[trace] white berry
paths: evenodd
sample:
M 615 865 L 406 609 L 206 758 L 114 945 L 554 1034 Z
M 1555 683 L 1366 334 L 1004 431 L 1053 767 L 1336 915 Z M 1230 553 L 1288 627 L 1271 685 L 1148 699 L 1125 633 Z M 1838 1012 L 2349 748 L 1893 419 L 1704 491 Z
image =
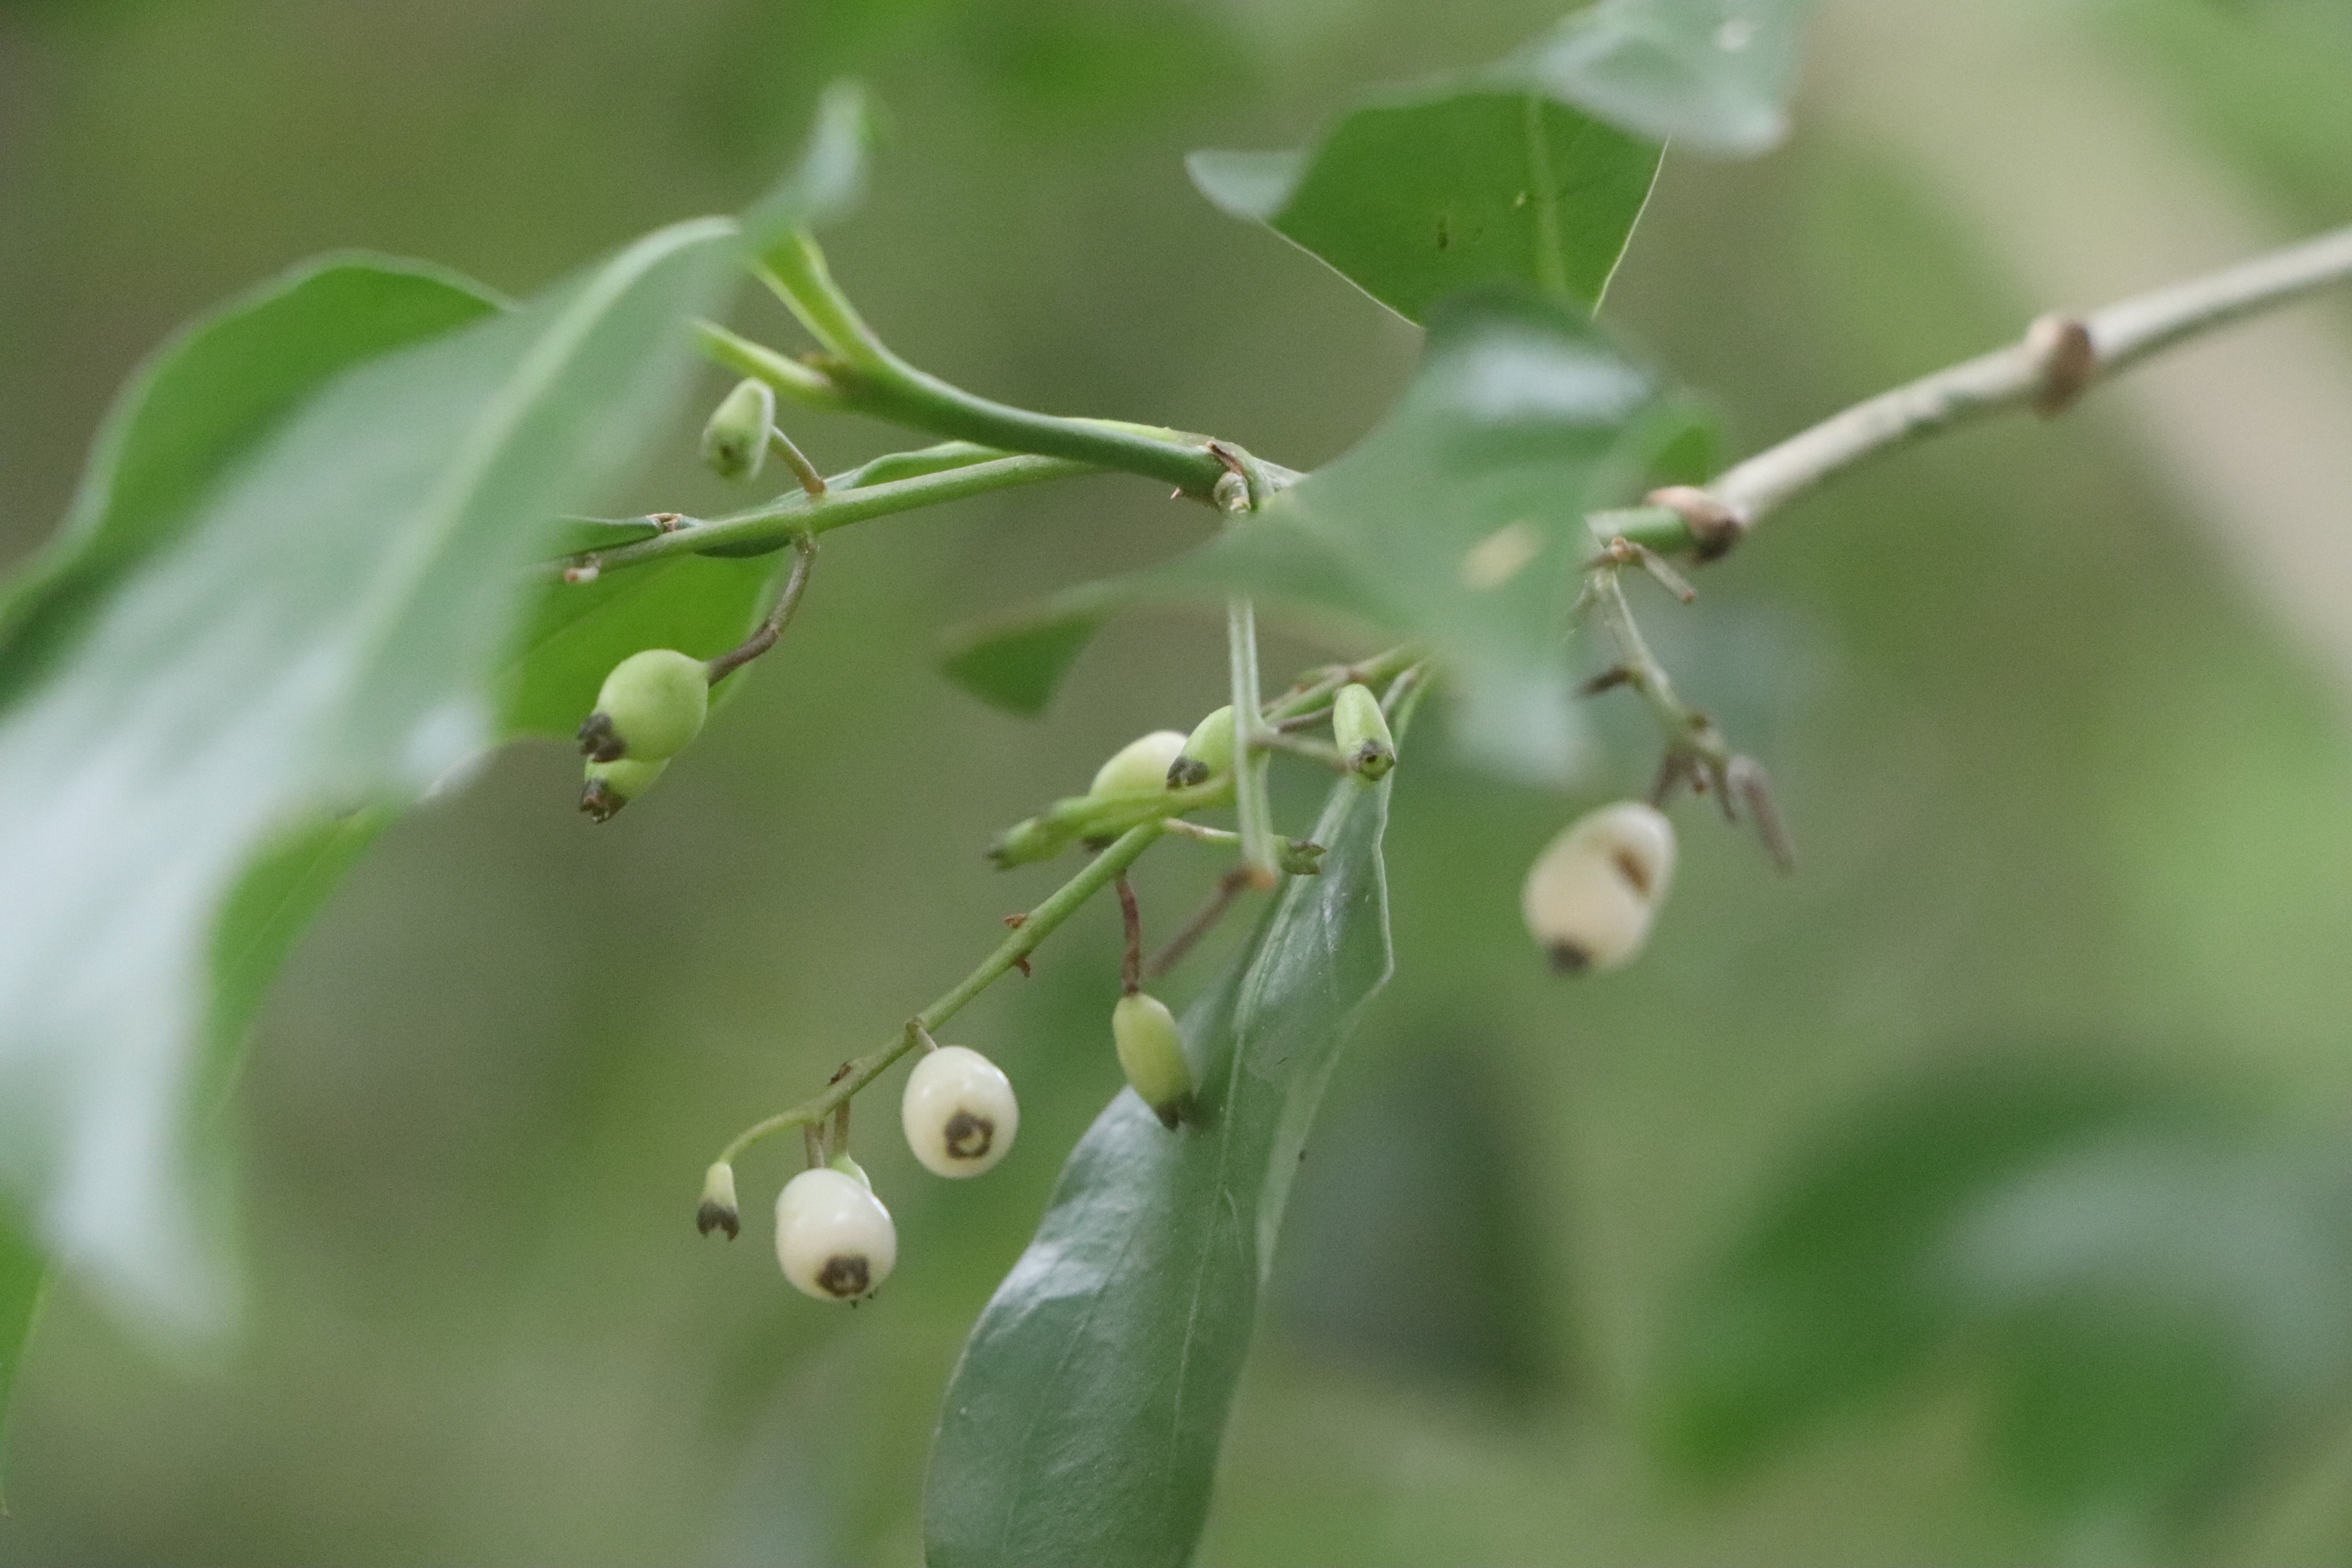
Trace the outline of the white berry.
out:
M 1184 751 L 1187 736 L 1172 730 L 1154 731 L 1133 741 L 1103 763 L 1093 779 L 1088 795 L 1097 798 L 1157 795 L 1168 788 L 1170 769 Z
M 1530 933 L 1562 973 L 1601 972 L 1622 967 L 1638 954 L 1645 942 L 1654 911 L 1667 892 L 1675 863 L 1675 839 L 1668 818 L 1647 804 L 1627 800 L 1601 808 L 1578 820 L 1558 836 L 1531 866 L 1522 893 L 1522 910 Z
M 974 1177 L 992 1168 L 1012 1149 L 1020 1117 L 1015 1094 L 1005 1074 L 983 1055 L 963 1047 L 948 1046 L 925 1055 L 909 1075 L 901 1102 L 902 1126 L 913 1153 L 926 1168 L 943 1177 Z
M 784 1186 L 776 1204 L 778 1260 L 787 1279 L 803 1293 L 821 1300 L 851 1300 L 869 1293 L 887 1278 L 896 1264 L 896 1233 L 887 1210 L 865 1184 L 850 1174 L 826 1167 L 803 1171 Z

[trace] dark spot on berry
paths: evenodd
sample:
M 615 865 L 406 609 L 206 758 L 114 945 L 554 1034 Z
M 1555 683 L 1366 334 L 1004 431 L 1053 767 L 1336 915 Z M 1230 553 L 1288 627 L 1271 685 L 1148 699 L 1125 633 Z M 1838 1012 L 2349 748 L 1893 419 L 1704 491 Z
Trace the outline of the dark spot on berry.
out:
M 835 1298 L 850 1299 L 864 1295 L 869 1289 L 869 1265 L 863 1255 L 835 1255 L 829 1258 L 816 1279 L 818 1287 Z
M 596 763 L 609 763 L 622 759 L 626 752 L 625 742 L 615 731 L 609 716 L 601 710 L 591 713 L 576 731 L 581 753 Z
M 970 1160 L 978 1159 L 987 1154 L 992 1144 L 994 1124 L 992 1119 L 959 1110 L 948 1122 L 945 1129 L 946 1150 L 952 1158 Z
M 1203 783 L 1210 777 L 1210 770 L 1206 763 L 1195 758 L 1181 756 L 1170 766 L 1166 782 L 1170 788 L 1186 788 Z
M 610 788 L 604 779 L 593 779 L 584 784 L 578 808 L 598 824 L 607 821 L 622 808 L 626 801 Z
M 1589 968 L 1591 961 L 1591 956 L 1586 951 L 1571 943 L 1560 942 L 1552 945 L 1548 952 L 1553 973 L 1563 974 L 1581 973 Z
M 1631 851 L 1622 847 L 1612 851 L 1610 858 L 1612 864 L 1626 882 L 1645 900 L 1652 895 L 1652 886 L 1648 868 Z
M 697 1223 L 698 1233 L 707 1236 L 716 1229 L 723 1229 L 730 1239 L 734 1239 L 740 1235 L 740 1215 L 736 1208 L 706 1200 L 698 1209 Z

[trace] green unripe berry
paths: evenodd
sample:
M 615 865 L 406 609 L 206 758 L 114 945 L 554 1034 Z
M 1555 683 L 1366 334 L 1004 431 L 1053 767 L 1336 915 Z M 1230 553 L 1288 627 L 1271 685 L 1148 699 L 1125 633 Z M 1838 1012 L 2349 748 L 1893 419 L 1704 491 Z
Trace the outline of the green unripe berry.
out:
M 709 1168 L 697 1215 L 698 1231 L 706 1236 L 715 1229 L 723 1229 L 730 1241 L 740 1234 L 740 1212 L 732 1167 L 725 1160 L 714 1163 Z
M 1124 994 L 1114 1007 L 1113 1028 L 1116 1051 L 1129 1085 L 1167 1127 L 1173 1129 L 1192 1112 L 1193 1088 L 1192 1076 L 1175 1020 L 1166 1005 L 1147 994 Z
M 1179 755 L 1167 770 L 1166 784 L 1170 788 L 1189 787 L 1202 783 L 1232 768 L 1234 742 L 1234 712 L 1230 705 L 1218 709 L 1202 720 L 1185 742 Z
M 1154 731 L 1133 741 L 1103 763 L 1093 779 L 1088 794 L 1097 799 L 1155 795 L 1165 791 L 1171 768 L 1186 744 L 1186 736 L 1173 730 Z
M 1349 765 L 1366 779 L 1376 781 L 1386 774 L 1397 761 L 1393 740 L 1380 703 L 1368 688 L 1360 683 L 1350 683 L 1341 688 L 1335 698 L 1332 722 L 1335 743 Z
M 724 479 L 747 481 L 757 477 L 767 453 L 775 408 L 773 390 L 763 381 L 747 379 L 740 383 L 715 408 L 702 433 L 701 453 L 706 463 Z
M 1668 890 L 1675 858 L 1675 840 L 1670 822 L 1654 807 L 1637 801 L 1622 801 L 1590 813 L 1565 829 L 1531 865 L 1522 893 L 1522 910 L 1531 934 L 1561 973 L 1603 972 L 1629 963 L 1644 945 L 1655 910 Z
M 929 1171 L 950 1179 L 975 1176 L 992 1168 L 1011 1150 L 1020 1120 L 1016 1098 L 1006 1076 L 987 1058 L 966 1047 L 950 1045 L 927 1054 L 910 1073 L 902 1100 L 902 1127 L 915 1156 Z
M 818 1300 L 853 1300 L 870 1292 L 888 1277 L 896 1262 L 895 1229 L 887 1209 L 857 1176 L 827 1167 L 803 1171 L 782 1188 L 776 1204 L 776 1250 L 783 1274 L 795 1288 Z
M 583 752 L 599 763 L 625 759 L 649 763 L 670 757 L 689 743 L 705 721 L 709 702 L 709 671 L 704 662 L 675 649 L 650 649 L 633 655 L 617 664 L 602 685 L 595 710 L 580 728 L 579 738 Z
M 611 762 L 591 762 L 585 765 L 585 778 L 579 808 L 599 824 L 608 820 L 628 802 L 648 790 L 669 764 L 667 760 L 644 762 L 625 758 Z

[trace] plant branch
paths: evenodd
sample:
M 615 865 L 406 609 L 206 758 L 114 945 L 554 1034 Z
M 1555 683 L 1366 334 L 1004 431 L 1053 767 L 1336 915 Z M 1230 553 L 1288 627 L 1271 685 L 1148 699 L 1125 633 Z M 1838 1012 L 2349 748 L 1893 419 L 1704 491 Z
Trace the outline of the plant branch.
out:
M 775 548 L 803 535 L 814 535 L 869 519 L 1019 486 L 1099 472 L 1092 466 L 1055 458 L 1013 456 L 955 465 L 880 483 L 851 484 L 857 471 L 830 479 L 824 496 L 791 491 L 761 508 L 712 521 L 679 520 L 679 525 L 656 536 L 594 554 L 600 572 L 686 554 L 709 552 L 751 554 Z M 536 567 L 541 576 L 559 577 L 577 557 Z
M 919 1046 L 993 982 L 1013 969 L 1092 896 L 1118 879 L 1162 835 L 1162 826 L 1155 820 L 1129 830 L 1024 918 L 1003 942 L 960 983 L 912 1017 L 895 1037 L 875 1051 L 848 1063 L 824 1092 L 744 1130 L 721 1151 L 720 1161 L 731 1164 L 748 1147 L 774 1133 L 820 1122 L 902 1057 Z
M 721 679 L 771 649 L 788 626 L 803 596 L 814 563 L 815 545 L 814 536 L 803 535 L 794 540 L 794 560 L 777 600 L 759 628 L 744 643 L 709 661 L 706 667 L 709 683 L 715 686 Z
M 1652 803 L 1662 807 L 1678 786 L 1686 783 L 1697 794 L 1713 787 L 1727 820 L 1737 824 L 1745 806 L 1769 857 L 1783 873 L 1795 870 L 1795 849 L 1773 797 L 1769 773 L 1753 758 L 1733 752 L 1711 717 L 1683 701 L 1639 631 L 1618 580 L 1624 563 L 1612 560 L 1595 567 L 1589 575 L 1589 596 L 1619 653 L 1619 661 L 1587 688 L 1595 692 L 1623 684 L 1639 693 L 1651 709 L 1664 740 L 1664 753 L 1652 790 Z M 1409 709 L 1423 687 L 1415 682 L 1402 706 Z
M 2088 387 L 2189 338 L 2292 301 L 2352 277 L 2352 227 L 2345 227 L 2222 270 L 2126 299 L 2082 317 L 2045 316 L 2019 341 L 1866 400 L 1727 469 L 1705 489 L 1660 492 L 1653 505 L 1595 515 L 1591 526 L 1603 540 L 1616 534 L 1664 553 L 1696 548 L 1704 554 L 1720 553 L 1746 530 L 1787 501 L 1865 459 L 1995 413 L 2028 406 L 2055 414 Z
M 1133 995 L 1140 990 L 1143 958 L 1143 943 L 1139 906 L 1131 881 L 1122 873 L 1114 882 L 1121 910 L 1124 941 L 1122 968 L 1123 994 Z
M 769 450 L 784 462 L 804 492 L 813 497 L 822 497 L 828 489 L 827 482 L 809 459 L 782 429 L 772 426 L 768 433 Z
M 797 369 L 783 374 L 797 385 L 805 385 L 805 371 L 825 381 L 836 405 L 924 430 L 1015 451 L 1055 457 L 1159 479 L 1204 498 L 1227 468 L 1204 438 L 1181 432 L 1109 421 L 1066 418 L 1030 411 L 977 396 L 913 366 L 895 353 L 865 321 L 833 279 L 821 252 L 809 236 L 798 232 L 763 256 L 759 275 L 789 306 L 834 358 L 816 366 L 786 360 Z M 740 353 L 728 363 L 746 374 L 761 375 Z M 798 395 L 780 382 L 777 390 Z M 706 346 L 720 346 L 706 334 Z
M 1192 948 L 1224 917 L 1240 893 L 1249 885 L 1246 875 L 1239 867 L 1222 875 L 1205 903 L 1167 943 L 1153 956 L 1144 969 L 1145 976 L 1155 980 L 1166 974 L 1189 953 Z
M 764 382 L 779 394 L 806 407 L 837 413 L 846 406 L 839 389 L 824 373 L 709 321 L 698 319 L 693 324 L 698 345 L 706 357 L 738 374 Z
M 1269 732 L 1261 708 L 1259 667 L 1252 602 L 1243 595 L 1228 599 L 1228 626 L 1230 699 L 1235 729 L 1234 769 L 1234 803 L 1240 842 L 1241 871 L 1247 884 L 1262 889 L 1275 887 L 1279 878 L 1267 788 Z

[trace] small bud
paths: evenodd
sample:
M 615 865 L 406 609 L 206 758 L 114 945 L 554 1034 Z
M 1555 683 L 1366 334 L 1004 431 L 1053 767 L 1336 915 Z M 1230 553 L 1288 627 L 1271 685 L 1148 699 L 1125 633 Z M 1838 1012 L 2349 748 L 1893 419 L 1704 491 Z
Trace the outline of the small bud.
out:
M 1193 1084 L 1177 1025 L 1166 1005 L 1149 994 L 1139 993 L 1123 995 L 1114 1008 L 1113 1027 L 1117 1053 L 1129 1085 L 1167 1127 L 1172 1129 L 1192 1113 Z
M 890 1275 L 896 1261 L 896 1232 L 887 1209 L 859 1179 L 837 1170 L 820 1168 L 803 1171 L 784 1186 L 776 1203 L 776 1251 L 784 1276 L 798 1289 L 819 1300 L 849 1300 L 868 1294 Z
M 1165 790 L 1171 767 L 1186 745 L 1185 734 L 1171 730 L 1153 731 L 1132 742 L 1103 763 L 1093 779 L 1088 794 L 1097 799 L 1156 795 Z
M 747 481 L 757 477 L 766 456 L 775 410 L 774 393 L 766 383 L 748 378 L 738 384 L 714 410 L 702 433 L 701 452 L 705 463 L 724 479 Z
M 730 1241 L 740 1235 L 740 1215 L 733 1170 L 727 1161 L 719 1161 L 709 1166 L 697 1215 L 698 1231 L 706 1237 L 715 1229 L 723 1229 Z
M 617 664 L 603 683 L 595 709 L 578 731 L 582 752 L 594 761 L 604 763 L 626 758 L 641 762 L 661 761 L 682 750 L 698 731 L 708 713 L 709 673 L 704 662 L 675 649 L 652 649 L 633 655 Z
M 585 780 L 580 800 L 580 810 L 600 824 L 608 820 L 626 804 L 649 789 L 669 764 L 667 760 L 642 762 L 625 758 L 611 762 L 590 762 L 585 768 Z
M 1654 911 L 1665 895 L 1674 868 L 1675 845 L 1671 823 L 1656 809 L 1641 802 L 1622 801 L 1586 815 L 1558 836 L 1531 866 L 1522 894 L 1522 910 L 1528 930 L 1562 973 L 1618 969 L 1636 956 L 1644 943 Z
M 1169 788 L 1188 787 L 1201 784 L 1232 768 L 1234 742 L 1234 712 L 1230 705 L 1215 710 L 1198 723 L 1166 772 L 1166 784 Z
M 992 1168 L 1011 1150 L 1018 1127 L 1018 1103 L 1007 1077 L 987 1057 L 965 1047 L 949 1045 L 925 1055 L 909 1076 L 902 1100 L 902 1126 L 913 1153 L 926 1168 L 943 1177 L 973 1177 Z
M 1335 699 L 1332 721 L 1335 742 L 1350 767 L 1369 781 L 1377 781 L 1392 769 L 1397 760 L 1392 737 L 1380 703 L 1368 688 L 1360 683 L 1350 683 L 1341 688 Z
M 1069 845 L 1069 832 L 1039 817 L 1028 818 L 1003 832 L 987 853 L 1001 869 L 1052 858 Z

